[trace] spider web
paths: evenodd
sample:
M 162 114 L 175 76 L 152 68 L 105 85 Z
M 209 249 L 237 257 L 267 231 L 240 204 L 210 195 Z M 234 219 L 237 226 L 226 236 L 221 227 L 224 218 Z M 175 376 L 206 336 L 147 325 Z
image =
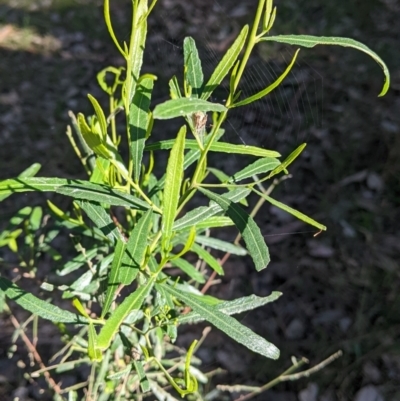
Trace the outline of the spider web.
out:
M 246 106 L 229 110 L 225 141 L 265 147 L 276 146 L 276 141 L 281 142 L 289 141 L 291 146 L 306 140 L 312 127 L 320 127 L 322 123 L 322 104 L 323 80 L 321 75 L 303 59 L 298 59 L 293 69 L 280 86 L 266 97 Z M 207 32 L 207 15 L 203 24 L 198 20 L 202 17 L 196 14 L 197 24 L 189 26 L 190 21 L 185 21 L 185 7 L 178 4 L 168 9 L 169 1 L 160 1 L 162 11 L 156 11 L 156 18 L 152 20 L 145 60 L 146 65 L 162 80 L 166 80 L 163 94 L 157 94 L 162 98 L 168 99 L 169 91 L 167 80 L 176 75 L 181 83 L 183 74 L 183 41 L 186 36 L 193 36 L 198 48 L 206 81 L 225 52 L 239 32 L 236 22 L 232 21 L 230 28 L 224 21 L 219 32 L 214 26 L 215 32 Z M 280 48 L 271 58 L 266 55 L 271 44 L 263 42 L 256 46 L 254 57 L 251 58 L 239 87 L 242 92 L 241 100 L 263 89 L 275 81 L 290 62 L 294 53 L 294 48 Z M 235 18 L 226 13 L 226 8 L 217 0 L 205 1 L 209 13 L 214 13 L 220 22 Z M 214 91 L 211 101 L 224 102 L 229 92 L 227 78 L 222 85 Z M 222 46 L 218 44 L 219 38 L 227 43 Z M 190 7 L 195 9 L 195 4 Z M 231 28 L 231 32 L 225 31 Z
M 162 91 L 154 93 L 153 100 L 158 103 L 167 100 L 169 96 L 168 80 L 175 74 L 182 83 L 183 75 L 183 41 L 186 36 L 191 36 L 195 39 L 201 60 L 205 82 L 239 32 L 244 23 L 250 23 L 254 13 L 240 5 L 229 8 L 219 0 L 203 0 L 199 2 L 184 2 L 165 0 L 159 0 L 159 8 L 152 17 L 146 49 L 145 63 L 147 70 L 158 76 Z M 226 131 L 222 140 L 226 142 L 257 146 L 267 149 L 279 150 L 285 156 L 300 144 L 309 140 L 312 130 L 322 125 L 323 94 L 323 78 L 304 58 L 298 57 L 294 67 L 281 85 L 264 98 L 252 104 L 230 110 L 224 126 Z M 250 59 L 239 87 L 242 92 L 241 100 L 265 88 L 275 81 L 286 68 L 292 59 L 295 48 L 289 47 L 275 46 L 268 41 L 257 45 L 253 55 Z M 230 155 L 213 161 L 214 166 L 230 175 L 250 162 L 246 158 Z M 228 78 L 214 92 L 210 101 L 224 103 L 229 93 L 229 73 Z M 164 139 L 174 137 L 178 125 L 163 124 L 155 125 L 155 135 L 159 135 L 157 127 L 163 126 L 160 134 Z M 287 232 L 273 233 L 267 237 L 280 241 L 278 237 L 287 235 Z M 308 228 L 294 225 L 290 230 L 294 235 L 300 227 L 306 229 L 305 233 L 315 232 Z M 237 24 L 236 16 L 247 19 Z

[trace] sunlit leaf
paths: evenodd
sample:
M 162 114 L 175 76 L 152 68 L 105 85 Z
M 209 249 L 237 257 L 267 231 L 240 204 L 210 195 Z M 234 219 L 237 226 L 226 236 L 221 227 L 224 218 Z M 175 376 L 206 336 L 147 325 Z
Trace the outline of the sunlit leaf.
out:
M 284 72 L 270 85 L 266 88 L 255 94 L 243 100 L 233 104 L 231 108 L 243 106 L 254 102 L 266 96 L 280 85 L 287 75 L 288 75 L 292 68 L 296 60 L 299 50 L 297 50 L 291 62 Z
M 24 309 L 44 319 L 59 323 L 82 324 L 88 322 L 85 318 L 53 305 L 38 298 L 32 294 L 25 291 L 20 288 L 14 283 L 1 276 L 0 278 L 0 291 L 4 292 L 7 298 L 15 302 Z
M 225 106 L 221 104 L 209 102 L 205 100 L 194 98 L 178 98 L 169 100 L 156 106 L 153 112 L 154 119 L 170 119 L 182 116 L 190 115 L 196 112 L 208 112 L 213 111 L 218 112 L 222 112 L 227 110 Z
M 218 203 L 225 212 L 233 221 L 240 232 L 246 244 L 247 249 L 253 260 L 257 271 L 264 269 L 268 264 L 270 260 L 269 251 L 259 228 L 251 216 L 246 213 L 243 209 L 231 201 L 220 195 L 218 195 L 205 189 L 200 187 L 199 190 L 205 194 L 210 199 Z
M 166 284 L 156 284 L 156 287 L 163 286 L 166 290 L 189 306 L 203 318 L 221 330 L 237 342 L 245 346 L 252 351 L 260 354 L 269 358 L 276 359 L 279 357 L 279 351 L 276 346 L 270 343 L 260 336 L 241 324 L 235 319 L 218 310 L 216 306 L 212 307 L 200 301 L 197 297 L 193 297 L 191 294 L 181 291 Z
M 255 175 L 262 174 L 272 170 L 281 164 L 279 160 L 275 158 L 263 158 L 257 160 L 253 163 L 247 166 L 243 169 L 233 175 L 229 180 L 233 182 L 238 182 L 247 178 L 249 178 Z
M 169 244 L 172 234 L 174 221 L 176 216 L 180 195 L 180 190 L 182 182 L 183 174 L 184 152 L 185 144 L 186 126 L 183 126 L 178 133 L 175 143 L 171 151 L 167 167 L 166 178 L 163 195 L 164 204 L 163 206 L 162 225 L 163 247 L 168 253 Z
M 194 39 L 191 37 L 186 37 L 184 40 L 184 63 L 187 70 L 186 73 L 186 77 L 192 89 L 192 95 L 195 97 L 199 97 L 201 88 L 203 84 L 203 73 L 201 63 L 196 45 Z
M 382 68 L 385 76 L 385 82 L 381 92 L 380 92 L 379 96 L 384 96 L 388 91 L 390 84 L 390 76 L 389 71 L 385 63 L 378 55 L 365 45 L 353 39 L 338 37 L 331 37 L 304 35 L 278 35 L 276 36 L 266 36 L 260 39 L 260 41 L 271 41 L 290 44 L 290 45 L 301 46 L 311 48 L 317 45 L 333 45 L 345 47 L 352 47 L 367 54 L 375 60 Z
M 224 153 L 250 155 L 258 157 L 270 157 L 275 158 L 281 156 L 278 152 L 257 147 L 253 146 L 245 145 L 240 145 L 222 142 L 213 142 L 209 150 L 213 152 Z M 149 151 L 152 150 L 166 150 L 171 148 L 174 144 L 175 140 L 166 140 L 146 145 L 145 150 Z M 185 144 L 185 149 L 198 149 L 198 143 L 194 140 L 188 139 Z
M 275 206 L 283 210 L 308 224 L 312 225 L 320 230 L 324 230 L 324 232 L 327 228 L 326 226 L 319 223 L 313 219 L 302 213 L 294 209 L 289 206 L 282 203 L 259 191 L 255 190 L 257 194 L 265 199 L 270 203 Z
M 140 309 L 145 298 L 146 298 L 154 284 L 155 277 L 148 279 L 146 284 L 141 286 L 128 296 L 123 301 L 112 313 L 103 327 L 102 327 L 98 336 L 98 348 L 104 350 L 110 346 L 111 342 L 115 335 L 119 330 L 120 326 L 131 311 Z
M 130 106 L 129 115 L 130 149 L 131 156 L 133 161 L 133 166 L 134 180 L 138 183 L 140 175 L 143 153 L 146 137 L 147 128 L 149 123 L 149 110 L 152 90 L 154 85 L 154 80 L 150 78 L 143 78 L 137 87 L 133 100 Z
M 124 253 L 127 247 L 126 241 L 118 240 L 116 245 L 112 262 L 111 269 L 108 275 L 107 288 L 102 309 L 101 317 L 105 318 L 104 317 L 108 312 L 112 303 L 114 300 L 115 294 L 120 283 L 119 278 L 120 270 Z
M 280 292 L 272 292 L 270 296 L 264 297 L 259 297 L 255 295 L 252 295 L 236 299 L 232 301 L 224 301 L 216 305 L 216 309 L 223 313 L 227 315 L 232 315 L 241 313 L 249 311 L 262 306 L 268 303 L 273 302 L 279 298 L 283 294 Z M 179 324 L 196 323 L 205 320 L 199 313 L 195 312 L 191 312 L 184 315 L 179 315 L 178 320 Z
M 245 25 L 236 39 L 229 49 L 227 51 L 215 69 L 210 78 L 205 84 L 202 90 L 201 98 L 205 100 L 208 99 L 213 92 L 221 83 L 226 76 L 234 65 L 239 56 L 239 55 L 242 50 L 247 38 L 249 27 L 248 25 Z
M 15 193 L 34 191 L 43 192 L 55 192 L 78 199 L 89 200 L 116 206 L 123 206 L 136 209 L 143 210 L 149 209 L 149 205 L 145 202 L 129 194 L 109 187 L 104 185 L 95 184 L 88 181 L 68 179 L 40 177 L 31 177 L 33 178 L 15 179 L 11 179 L 0 181 L 0 195 L 9 195 Z
M 206 219 L 215 215 L 223 210 L 217 203 L 211 202 L 209 206 L 202 206 L 194 209 L 190 211 L 181 218 L 174 223 L 173 230 L 178 231 L 185 229 L 198 224 Z M 247 188 L 242 187 L 228 192 L 222 196 L 228 200 L 234 202 L 238 202 L 245 198 L 249 195 L 251 191 Z
M 146 248 L 148 244 L 147 241 L 153 218 L 153 212 L 150 208 L 138 221 L 135 226 L 130 235 L 122 261 L 122 263 L 119 274 L 119 278 L 120 282 L 126 285 L 131 284 L 136 277 L 145 257 Z

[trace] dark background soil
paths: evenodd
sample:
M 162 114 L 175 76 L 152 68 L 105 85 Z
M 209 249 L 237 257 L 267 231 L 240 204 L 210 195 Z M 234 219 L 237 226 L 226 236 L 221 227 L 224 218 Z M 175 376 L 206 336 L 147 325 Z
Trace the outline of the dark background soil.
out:
M 378 53 L 388 64 L 392 77 L 391 89 L 384 98 L 378 98 L 383 78 L 381 69 L 367 56 L 352 49 L 324 47 L 302 50 L 299 61 L 282 88 L 269 99 L 240 111 L 231 118 L 227 128 L 228 140 L 260 144 L 286 155 L 303 141 L 308 143 L 307 149 L 291 168 L 293 178 L 282 183 L 273 194 L 276 198 L 310 215 L 328 226 L 328 231 L 314 238 L 312 230 L 276 209 L 265 206 L 259 214 L 259 221 L 271 252 L 272 262 L 266 270 L 256 274 L 249 260 L 229 260 L 221 285 L 210 290 L 222 298 L 230 299 L 252 293 L 265 296 L 275 289 L 285 294 L 276 302 L 242 317 L 242 321 L 279 347 L 282 353 L 278 363 L 258 358 L 214 330 L 207 339 L 199 355 L 203 359 L 206 371 L 221 365 L 229 373 L 216 379 L 216 383 L 261 385 L 290 366 L 290 356 L 307 357 L 312 366 L 341 348 L 343 357 L 308 379 L 282 384 L 255 400 L 343 401 L 350 400 L 400 400 L 400 279 L 399 199 L 400 195 L 400 51 L 400 2 L 396 0 L 327 2 L 323 0 L 277 0 L 278 16 L 273 33 L 290 33 L 345 36 L 360 40 Z M 34 162 L 42 162 L 42 176 L 84 177 L 80 164 L 69 145 L 65 132 L 68 110 L 90 112 L 87 92 L 106 101 L 96 84 L 95 74 L 105 66 L 122 63 L 103 26 L 101 0 L 75 0 L 0 0 L 0 178 L 13 177 Z M 167 81 L 172 74 L 181 74 L 181 43 L 186 34 L 194 36 L 200 45 L 206 71 L 210 72 L 214 61 L 223 54 L 244 22 L 250 22 L 257 1 L 159 0 L 159 9 L 152 18 L 145 69 L 159 76 L 160 92 L 156 92 L 155 103 L 168 96 Z M 282 46 L 260 47 L 252 59 L 250 72 L 245 78 L 243 89 L 250 92 L 263 86 L 287 65 L 293 50 Z M 5 317 L 0 322 L 0 379 L 7 389 L 0 398 L 25 385 L 23 370 L 11 365 L 5 354 L 13 330 Z M 44 196 L 13 196 L 1 204 L 0 219 L 3 223 L 22 206 L 32 202 L 43 203 Z M 129 1 L 112 1 L 115 24 L 120 38 L 127 34 Z M 228 173 L 246 161 L 232 158 L 215 161 L 217 166 Z M 155 136 L 172 137 L 176 126 L 156 127 Z M 44 323 L 40 344 L 45 348 L 54 344 Z M 216 100 L 223 99 L 224 90 L 216 94 Z M 24 360 L 24 347 L 20 344 L 20 356 Z M 195 328 L 182 336 L 183 343 Z

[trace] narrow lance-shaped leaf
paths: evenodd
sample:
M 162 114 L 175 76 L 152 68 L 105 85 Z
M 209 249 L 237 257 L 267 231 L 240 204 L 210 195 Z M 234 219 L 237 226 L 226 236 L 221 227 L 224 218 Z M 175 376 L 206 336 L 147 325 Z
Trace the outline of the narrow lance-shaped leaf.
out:
M 116 240 L 123 240 L 123 237 L 120 231 L 113 221 L 110 216 L 104 208 L 100 204 L 96 202 L 84 201 L 77 201 L 78 205 L 86 212 L 88 216 L 106 237 L 114 244 Z
M 129 194 L 104 185 L 97 184 L 82 180 L 63 179 L 59 178 L 36 177 L 31 178 L 17 179 L 11 179 L 0 181 L 0 195 L 9 195 L 15 193 L 34 191 L 43 192 L 55 192 L 78 199 L 89 200 L 116 206 L 123 206 L 141 210 L 147 210 L 150 206 L 145 202 Z
M 137 373 L 142 392 L 145 393 L 150 391 L 150 383 L 148 379 L 147 378 L 143 365 L 142 361 L 138 360 L 134 360 L 134 363 L 135 369 Z
M 186 77 L 189 83 L 192 88 L 192 96 L 197 98 L 200 94 L 200 90 L 203 84 L 203 80 L 204 78 L 201 63 L 196 45 L 194 39 L 191 37 L 186 37 L 184 40 L 184 62 L 186 69 Z
M 37 163 L 34 163 L 29 167 L 18 175 L 18 178 L 29 178 L 35 176 L 40 169 L 41 168 L 41 164 Z M 6 199 L 10 194 L 6 195 L 4 195 L 0 196 L 0 202 Z
M 241 207 L 221 196 L 202 188 L 198 189 L 205 194 L 208 198 L 218 203 L 225 212 L 232 220 L 240 232 L 246 244 L 247 249 L 251 255 L 257 271 L 264 269 L 268 264 L 270 260 L 269 251 L 259 228 L 252 218 Z
M 232 144 L 223 142 L 213 142 L 209 150 L 213 152 L 235 154 L 249 155 L 259 157 L 279 157 L 281 156 L 278 152 L 261 148 L 254 146 Z M 149 151 L 154 150 L 164 150 L 172 148 L 176 140 L 166 140 L 146 145 L 145 150 Z M 194 140 L 188 139 L 185 144 L 185 149 L 198 149 L 198 143 Z
M 170 94 L 171 99 L 175 99 L 183 97 L 182 96 L 178 81 L 176 76 L 173 76 L 170 80 L 169 82 Z
M 127 245 L 123 240 L 118 240 L 115 248 L 114 255 L 110 271 L 108 275 L 107 289 L 103 305 L 101 314 L 102 318 L 106 315 L 114 299 L 115 294 L 120 283 L 119 278 L 119 273 L 124 253 L 126 249 Z
M 107 123 L 105 115 L 99 103 L 98 102 L 92 95 L 88 94 L 88 97 L 92 104 L 96 114 L 101 130 L 101 132 L 103 140 L 104 140 L 107 134 Z
M 148 1 L 141 0 L 136 2 L 137 6 L 132 28 L 133 32 L 131 39 L 128 58 L 128 65 L 131 71 L 127 71 L 127 79 L 125 84 L 126 88 L 126 112 L 128 113 L 129 108 L 136 90 L 136 86 L 138 83 L 143 60 L 147 31 L 147 18 L 142 18 L 147 14 L 148 8 Z
M 134 181 L 138 183 L 141 170 L 141 166 L 146 136 L 147 129 L 149 121 L 149 110 L 152 90 L 154 85 L 154 80 L 150 78 L 143 78 L 140 82 L 136 89 L 133 101 L 130 106 L 129 115 L 130 147 L 130 151 L 133 162 Z
M 195 225 L 216 214 L 224 210 L 217 203 L 211 202 L 209 206 L 203 206 L 196 208 L 189 212 L 179 219 L 174 223 L 173 230 L 177 231 L 182 230 Z M 247 197 L 251 193 L 250 189 L 242 187 L 230 191 L 222 196 L 228 200 L 235 202 L 238 202 Z
M 216 273 L 220 275 L 224 275 L 224 271 L 222 267 L 216 259 L 206 250 L 196 243 L 192 245 L 192 251 L 194 252 L 210 266 Z
M 99 349 L 104 350 L 110 346 L 111 342 L 115 335 L 119 330 L 120 326 L 131 311 L 140 309 L 144 301 L 154 284 L 155 277 L 149 279 L 147 283 L 141 286 L 128 296 L 124 300 L 111 315 L 102 328 L 98 336 L 97 343 Z
M 247 166 L 242 170 L 234 174 L 229 180 L 231 182 L 238 182 L 247 178 L 251 177 L 255 175 L 262 174 L 272 170 L 281 164 L 279 160 L 275 158 L 262 158 Z
M 308 224 L 309 224 L 321 230 L 325 231 L 327 228 L 326 226 L 319 223 L 313 219 L 302 213 L 281 202 L 280 202 L 261 192 L 254 189 L 253 189 L 257 194 L 265 199 L 270 203 L 275 206 L 283 210 Z
M 199 111 L 204 113 L 212 111 L 215 112 L 222 112 L 227 110 L 225 106 L 221 104 L 209 102 L 205 100 L 193 98 L 178 98 L 169 100 L 156 106 L 153 112 L 154 119 L 171 119 L 176 117 L 189 115 Z
M 153 212 L 150 208 L 139 220 L 132 231 L 129 238 L 122 262 L 119 277 L 121 283 L 127 285 L 131 284 L 136 277 L 143 262 L 147 246 L 147 241 L 153 218 Z
M 183 169 L 185 144 L 186 126 L 183 126 L 178 133 L 175 143 L 171 151 L 167 166 L 165 186 L 164 185 L 163 200 L 162 231 L 162 242 L 164 251 L 169 252 L 170 242 L 172 235 L 172 231 L 180 196 L 180 192 L 183 176 Z
M 268 303 L 273 302 L 279 298 L 283 294 L 280 292 L 272 292 L 270 296 L 264 297 L 259 297 L 255 295 L 252 295 L 236 299 L 232 301 L 225 301 L 218 303 L 215 307 L 221 312 L 227 315 L 232 315 L 242 313 L 248 311 L 253 310 L 264 305 Z M 195 312 L 191 312 L 184 315 L 179 316 L 177 320 L 179 324 L 196 323 L 205 320 L 199 313 Z
M 176 289 L 166 284 L 158 285 L 156 283 L 156 287 L 162 286 L 166 290 L 189 306 L 203 318 L 225 333 L 230 337 L 254 352 L 258 353 L 269 358 L 276 359 L 279 357 L 279 351 L 277 347 L 238 322 L 236 319 L 219 311 L 217 307 L 212 307 L 202 302 L 196 297 L 194 297 L 190 294 Z
M 238 107 L 246 105 L 254 102 L 257 100 L 262 98 L 266 96 L 280 85 L 287 75 L 288 75 L 292 68 L 296 60 L 299 50 L 298 48 L 291 62 L 284 72 L 280 75 L 277 80 L 263 90 L 239 102 L 233 104 L 231 107 Z
M 32 294 L 25 291 L 20 288 L 14 283 L 0 276 L 0 292 L 4 292 L 7 297 L 18 304 L 24 309 L 42 318 L 53 322 L 73 324 L 84 324 L 88 322 L 85 318 L 53 305 L 38 298 Z
M 236 255 L 243 256 L 247 254 L 246 249 L 226 241 L 211 237 L 198 235 L 196 237 L 196 242 L 200 244 L 220 251 L 225 252 Z M 230 218 L 229 220 L 232 225 L 232 221 Z
M 205 100 L 209 98 L 218 85 L 222 82 L 233 66 L 238 58 L 240 53 L 242 50 L 247 38 L 249 27 L 247 24 L 242 29 L 240 33 L 232 45 L 225 54 L 216 68 L 208 81 L 204 86 L 202 90 L 201 98 Z
M 200 283 L 205 283 L 205 279 L 203 275 L 190 263 L 184 259 L 178 258 L 174 258 L 171 260 L 171 264 L 179 268 L 191 278 L 196 281 Z
M 278 35 L 276 36 L 266 36 L 260 39 L 260 41 L 271 41 L 290 44 L 290 45 L 301 46 L 311 48 L 317 45 L 333 45 L 345 47 L 352 47 L 367 54 L 375 60 L 382 68 L 385 76 L 385 82 L 383 88 L 378 96 L 384 96 L 388 91 L 390 84 L 390 76 L 388 68 L 383 60 L 373 51 L 365 45 L 351 38 L 314 36 L 308 35 Z
M 279 165 L 268 175 L 268 179 L 278 174 L 284 170 L 287 174 L 287 168 L 302 152 L 306 146 L 306 143 L 299 145 L 286 159 Z

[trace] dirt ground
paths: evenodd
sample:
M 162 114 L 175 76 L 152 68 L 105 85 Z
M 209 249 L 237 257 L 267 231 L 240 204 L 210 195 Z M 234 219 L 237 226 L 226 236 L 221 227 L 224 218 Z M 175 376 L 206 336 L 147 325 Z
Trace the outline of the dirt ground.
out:
M 311 367 L 339 349 L 344 355 L 332 364 L 307 379 L 281 384 L 254 400 L 343 401 L 400 400 L 400 186 L 400 11 L 399 0 L 328 2 L 322 0 L 277 0 L 278 16 L 273 33 L 297 33 L 351 37 L 361 41 L 377 52 L 387 62 L 392 78 L 391 90 L 384 98 L 377 98 L 383 82 L 383 72 L 369 57 L 352 49 L 324 47 L 303 50 L 294 70 L 282 87 L 267 100 L 241 110 L 230 118 L 226 134 L 231 141 L 260 144 L 286 155 L 301 143 L 307 142 L 307 149 L 291 168 L 292 178 L 281 184 L 273 193 L 277 199 L 306 213 L 327 225 L 328 231 L 314 238 L 312 230 L 273 207 L 265 207 L 259 215 L 263 233 L 270 248 L 272 263 L 266 270 L 256 274 L 249 260 L 231 260 L 226 266 L 226 274 L 219 286 L 210 290 L 221 298 L 231 299 L 252 293 L 265 296 L 276 289 L 284 294 L 277 302 L 243 316 L 241 321 L 281 348 L 281 358 L 275 362 L 256 357 L 215 330 L 208 337 L 199 354 L 206 370 L 221 366 L 228 373 L 217 377 L 215 383 L 262 385 L 290 366 L 290 356 L 309 358 Z M 100 0 L 0 0 L 0 178 L 13 177 L 34 162 L 43 163 L 42 176 L 83 177 L 83 172 L 65 136 L 69 110 L 89 112 L 88 93 L 105 100 L 96 83 L 96 73 L 103 67 L 122 63 L 104 28 Z M 154 101 L 162 101 L 168 95 L 167 80 L 173 74 L 181 74 L 181 43 L 185 35 L 193 35 L 200 43 L 206 73 L 228 47 L 243 22 L 250 22 L 257 1 L 253 0 L 159 0 L 159 9 L 152 18 L 145 69 L 158 75 L 161 89 Z M 293 50 L 282 46 L 261 46 L 251 61 L 250 69 L 243 83 L 243 92 L 249 93 L 263 86 L 287 65 Z M 0 329 L 0 383 L 9 381 L 8 396 L 24 387 L 23 367 L 10 366 L 6 353 L 12 331 L 6 317 L 2 317 Z M 45 198 L 24 196 L 14 197 L 1 204 L 0 222 L 5 222 L 13 213 L 32 199 L 40 204 Z M 128 1 L 112 2 L 119 37 L 126 35 Z M 217 167 L 229 172 L 245 160 L 216 160 Z M 40 340 L 42 348 L 53 344 L 45 330 Z M 172 126 L 155 132 L 165 138 L 176 128 Z M 2 269 L 8 268 L 6 254 L 0 253 Z M 194 331 L 194 327 L 182 335 L 181 342 Z M 224 90 L 216 94 L 216 101 L 223 99 Z M 31 390 L 30 399 L 39 399 Z

